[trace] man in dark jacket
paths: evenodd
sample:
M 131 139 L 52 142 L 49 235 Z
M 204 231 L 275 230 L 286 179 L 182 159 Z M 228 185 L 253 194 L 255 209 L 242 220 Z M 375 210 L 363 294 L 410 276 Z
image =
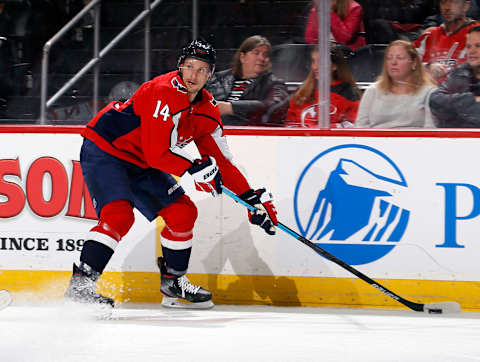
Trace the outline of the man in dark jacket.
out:
M 208 83 L 206 88 L 214 97 L 220 109 L 223 125 L 250 126 L 282 126 L 288 106 L 288 94 L 284 82 L 273 75 L 271 71 L 270 53 L 271 45 L 267 39 L 258 35 L 245 39 L 235 54 L 233 59 L 232 68 L 216 73 Z
M 449 73 L 446 79 L 437 90 L 433 92 L 430 98 L 430 105 L 432 113 L 436 118 L 438 127 L 451 128 L 473 128 L 480 127 L 480 26 L 476 26 L 469 29 L 466 41 L 466 62 L 455 68 Z

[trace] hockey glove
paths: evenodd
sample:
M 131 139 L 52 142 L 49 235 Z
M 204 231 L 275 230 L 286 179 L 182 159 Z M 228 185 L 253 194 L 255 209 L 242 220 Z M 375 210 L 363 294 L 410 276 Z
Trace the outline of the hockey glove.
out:
M 258 225 L 266 231 L 270 235 L 274 235 L 276 232 L 275 227 L 278 223 L 277 216 L 277 212 L 273 203 L 273 195 L 264 188 L 256 190 L 251 189 L 241 195 L 240 198 L 249 204 L 256 208 L 256 212 L 248 211 L 249 219 L 252 224 Z
M 186 171 L 193 177 L 196 189 L 200 191 L 209 192 L 215 197 L 222 192 L 221 185 L 221 175 L 219 171 L 218 167 L 214 158 L 210 156 L 203 156 L 202 159 L 195 160 L 193 165 Z

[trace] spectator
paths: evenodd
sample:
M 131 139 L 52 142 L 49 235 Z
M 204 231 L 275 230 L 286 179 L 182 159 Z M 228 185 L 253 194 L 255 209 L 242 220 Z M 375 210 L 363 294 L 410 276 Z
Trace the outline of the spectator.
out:
M 362 3 L 364 11 L 364 21 L 366 26 L 367 42 L 374 44 L 388 44 L 395 40 L 400 39 L 413 41 L 420 35 L 423 29 L 421 25 L 426 17 L 434 13 L 433 6 L 434 0 L 364 0 Z
M 403 40 L 396 40 L 389 45 L 385 52 L 383 70 L 377 81 L 366 89 L 361 100 L 355 127 L 362 128 L 386 128 L 409 127 L 433 127 L 433 122 L 428 105 L 428 98 L 434 88 L 433 83 L 423 66 L 417 51 L 410 42 Z
M 480 25 L 469 29 L 466 39 L 466 62 L 451 71 L 445 80 L 438 89 L 433 92 L 430 99 L 430 106 L 433 114 L 436 118 L 438 127 L 461 128 L 465 128 L 480 127 Z
M 444 20 L 440 13 L 439 9 L 436 9 L 435 13 L 427 17 L 424 21 L 422 25 L 423 29 L 428 29 L 432 27 L 440 26 L 444 21 Z M 466 15 L 468 17 L 474 19 L 478 19 L 480 16 L 480 5 L 479 7 L 480 1 L 478 0 L 470 0 L 470 7 Z
M 413 43 L 418 51 L 429 72 L 437 82 L 442 82 L 447 74 L 451 69 L 465 61 L 465 52 L 466 34 L 471 27 L 478 25 L 476 21 L 466 17 L 466 14 L 470 6 L 470 0 L 440 0 L 439 4 L 440 8 L 440 12 L 444 22 L 439 26 L 428 29 Z
M 207 85 L 207 89 L 216 99 L 224 125 L 246 126 L 251 125 L 281 125 L 286 112 L 288 94 L 284 82 L 273 75 L 271 71 L 270 51 L 271 47 L 270 43 L 266 38 L 256 34 L 244 40 L 233 57 L 232 68 L 214 74 L 212 78 Z
M 356 119 L 360 96 L 360 92 L 350 71 L 344 59 L 344 55 L 339 46 L 333 45 L 330 52 L 331 59 L 330 126 L 332 128 L 339 128 L 352 127 Z M 285 125 L 289 127 L 307 127 L 314 128 L 318 127 L 318 87 L 319 53 L 318 48 L 314 48 L 311 55 L 311 71 L 302 85 L 291 98 L 288 113 L 286 118 Z
M 330 14 L 331 24 L 331 33 L 334 40 L 338 43 L 342 43 L 350 49 L 354 50 L 366 44 L 364 36 L 365 29 L 363 23 L 363 7 L 353 0 L 331 0 L 331 10 Z M 308 44 L 316 44 L 318 41 L 318 22 L 317 5 L 319 0 L 314 0 L 308 18 L 305 33 L 305 42 Z

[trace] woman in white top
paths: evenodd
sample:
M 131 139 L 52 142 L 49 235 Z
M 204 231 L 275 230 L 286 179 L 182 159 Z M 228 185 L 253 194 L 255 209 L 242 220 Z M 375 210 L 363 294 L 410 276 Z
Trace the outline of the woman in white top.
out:
M 359 106 L 356 123 L 356 128 L 364 128 L 435 127 L 428 104 L 431 92 L 435 87 L 433 81 L 425 70 L 416 50 L 409 41 L 401 40 L 395 40 L 386 48 L 384 59 L 383 70 L 377 81 L 365 90 Z

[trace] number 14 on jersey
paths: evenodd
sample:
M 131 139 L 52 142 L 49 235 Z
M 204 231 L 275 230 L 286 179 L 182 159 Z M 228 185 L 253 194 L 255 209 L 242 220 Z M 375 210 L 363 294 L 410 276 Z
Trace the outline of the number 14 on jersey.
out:
M 166 121 L 169 116 L 170 116 L 169 112 L 169 108 L 168 104 L 165 104 L 162 109 L 162 104 L 161 100 L 157 100 L 157 102 L 155 110 L 153 114 L 154 119 L 155 118 L 159 118 L 159 115 L 163 116 L 163 121 Z

